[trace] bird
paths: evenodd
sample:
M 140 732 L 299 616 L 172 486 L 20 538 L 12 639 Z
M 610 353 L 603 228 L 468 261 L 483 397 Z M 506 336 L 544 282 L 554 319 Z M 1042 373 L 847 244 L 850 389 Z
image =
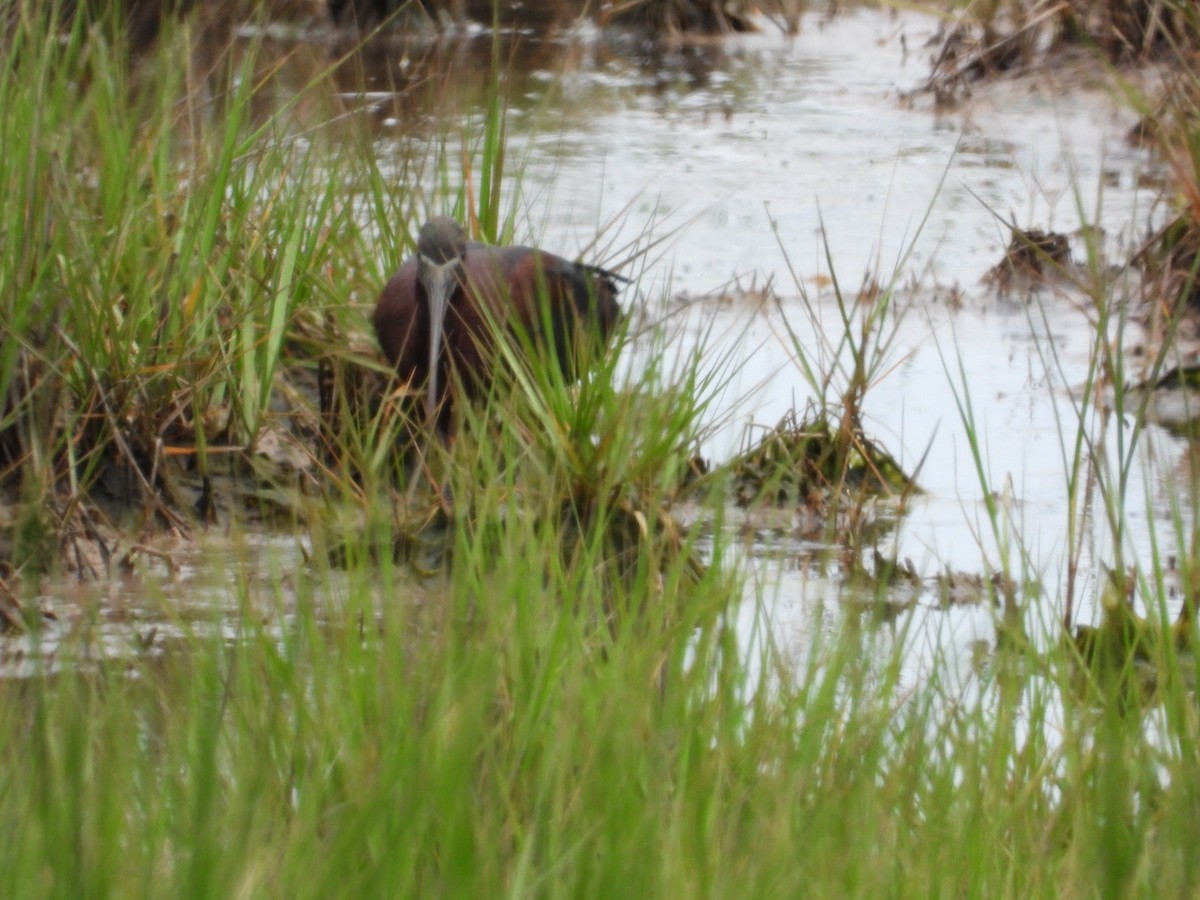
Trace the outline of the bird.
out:
M 467 239 L 463 226 L 453 217 L 434 217 L 420 228 L 415 255 L 407 259 L 384 286 L 374 311 L 373 324 L 382 351 L 401 379 L 424 392 L 424 415 L 429 427 L 445 438 L 452 428 L 453 388 L 457 384 L 470 402 L 486 395 L 494 375 L 495 360 L 493 327 L 524 334 L 530 341 L 513 345 L 538 347 L 550 353 L 567 380 L 577 379 L 578 340 L 594 340 L 603 347 L 621 318 L 617 283 L 628 279 L 598 266 L 576 263 L 544 251 L 524 246 L 495 246 Z

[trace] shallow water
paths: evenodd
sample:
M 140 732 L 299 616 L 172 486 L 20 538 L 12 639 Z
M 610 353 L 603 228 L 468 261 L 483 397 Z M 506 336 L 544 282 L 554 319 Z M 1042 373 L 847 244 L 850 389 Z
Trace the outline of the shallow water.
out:
M 1124 139 L 1136 117 L 1076 73 L 1048 73 L 978 88 L 960 108 L 941 112 L 914 90 L 929 71 L 925 43 L 937 29 L 932 19 L 862 10 L 823 23 L 811 17 L 796 40 L 770 32 L 728 40 L 695 75 L 682 62 L 652 77 L 628 57 L 596 51 L 568 73 L 545 73 L 571 109 L 518 115 L 508 152 L 520 165 L 532 237 L 563 255 L 614 253 L 678 226 L 678 232 L 638 264 L 638 299 L 654 316 L 675 310 L 680 298 L 733 296 L 688 303 L 681 328 L 736 373 L 713 420 L 719 424 L 704 452 L 725 459 L 739 446 L 750 423 L 770 425 L 811 396 L 783 324 L 785 317 L 812 358 L 827 365 L 822 341 L 837 341 L 843 327 L 828 284 L 832 272 L 851 296 L 866 278 L 900 286 L 890 352 L 865 400 L 864 426 L 909 469 L 925 456 L 918 480 L 925 489 L 899 530 L 896 552 L 928 576 L 947 568 L 978 572 L 1003 564 L 955 395 L 969 394 L 989 489 L 999 495 L 1011 526 L 1002 539 L 1015 572 L 1023 569 L 1014 544 L 1021 541 L 1050 598 L 1063 594 L 1068 511 L 1066 459 L 1079 420 L 1073 389 L 1083 383 L 1092 351 L 1094 311 L 1086 297 L 1049 291 L 1003 300 L 979 280 L 1002 256 L 1011 223 L 1070 234 L 1076 260 L 1086 256 L 1080 226 L 1098 226 L 1108 257 L 1119 262 L 1154 220 L 1154 192 L 1140 187 L 1152 162 Z M 1185 445 L 1150 428 L 1130 473 L 1126 551 L 1147 561 L 1152 522 L 1169 545 L 1171 473 Z M 839 602 L 827 580 L 769 560 L 764 567 L 768 610 L 784 645 L 803 645 L 803 612 Z M 1098 567 L 1116 558 L 1102 514 L 1085 531 L 1079 594 L 1086 619 Z M 938 628 L 967 642 L 991 634 L 992 610 L 971 608 L 938 615 Z M 755 301 L 768 282 L 780 300 L 778 309 Z M 1116 426 L 1110 423 L 1101 444 L 1116 450 Z M 786 533 L 778 546 L 765 556 L 788 557 Z M 1043 620 L 1057 620 L 1058 610 L 1040 610 Z M 627 365 L 640 365 L 636 347 Z
M 1013 225 L 1069 234 L 1077 262 L 1087 255 L 1081 227 L 1094 226 L 1107 259 L 1121 262 L 1155 219 L 1155 190 L 1142 188 L 1153 162 L 1125 139 L 1137 116 L 1118 107 L 1091 67 L 1065 67 L 980 87 L 957 108 L 939 111 L 918 88 L 927 76 L 938 22 L 928 17 L 861 9 L 828 20 L 809 16 L 795 39 L 773 30 L 665 52 L 586 31 L 560 38 L 556 53 L 512 54 L 529 63 L 509 79 L 508 167 L 521 172 L 521 196 L 508 195 L 505 207 L 518 210 L 518 239 L 612 266 L 644 250 L 623 272 L 636 278 L 632 304 L 652 320 L 668 316 L 679 333 L 669 346 L 684 357 L 700 341 L 714 365 L 731 374 L 702 451 L 717 460 L 734 454 L 751 426 L 770 426 L 811 399 L 789 332 L 814 365 L 825 371 L 844 327 L 830 287 L 834 277 L 851 298 L 866 281 L 896 288 L 893 317 L 881 328 L 889 349 L 864 400 L 863 426 L 909 470 L 917 466 L 924 495 L 914 500 L 890 550 L 928 578 L 941 571 L 1031 570 L 1054 603 L 1030 614 L 1048 626 L 1061 616 L 1068 552 L 1067 458 L 1080 421 L 1075 390 L 1086 379 L 1094 341 L 1092 301 L 1070 290 L 1000 298 L 980 278 L 1001 259 Z M 812 545 L 778 517 L 744 548 L 759 575 L 740 617 L 748 642 L 769 638 L 800 657 L 820 622 L 837 621 L 847 598 L 835 574 L 814 574 Z M 1130 471 L 1124 560 L 1147 560 L 1154 528 L 1161 553 L 1171 554 L 1173 473 L 1186 445 L 1149 428 Z M 991 637 L 994 611 L 976 606 L 934 612 L 928 593 L 920 598 L 913 662 L 930 659 L 948 644 L 967 649 Z M 434 140 L 386 101 L 363 104 L 383 166 L 403 178 Z M 1083 619 L 1094 618 L 1095 578 L 1117 558 L 1103 514 L 1081 528 L 1076 608 Z M 1084 428 L 1110 454 L 1130 435 L 1089 415 Z M 958 406 L 968 395 L 987 481 L 982 484 Z M 437 70 L 452 85 L 473 67 L 466 53 Z M 626 349 L 625 366 L 636 373 L 654 346 L 648 340 Z M 990 491 L 1001 501 L 999 534 L 991 525 L 983 498 Z M 479 122 L 482 112 L 463 89 L 459 116 Z M 959 653 L 955 665 L 970 666 L 974 653 Z
M 1084 381 L 1092 349 L 1094 311 L 1084 297 L 1050 291 L 1002 300 L 979 280 L 1002 256 L 1011 223 L 1071 234 L 1076 260 L 1083 257 L 1082 224 L 1099 226 L 1107 254 L 1119 262 L 1154 218 L 1154 190 L 1141 188 L 1152 161 L 1124 140 L 1136 117 L 1077 74 L 1048 73 L 981 87 L 957 109 L 937 111 L 928 96 L 912 92 L 928 74 L 932 18 L 859 10 L 826 21 L 808 17 L 796 39 L 772 30 L 664 53 L 584 30 L 515 56 L 526 65 L 511 76 L 507 168 L 521 173 L 521 196 L 508 195 L 505 205 L 518 211 L 518 239 L 613 266 L 645 250 L 624 272 L 636 279 L 627 301 L 652 319 L 669 316 L 680 337 L 669 346 L 683 355 L 700 340 L 714 363 L 733 373 L 716 408 L 704 454 L 722 460 L 737 450 L 751 424 L 770 426 L 811 399 L 787 332 L 818 367 L 826 368 L 843 326 L 830 289 L 833 276 L 851 297 L 866 280 L 896 287 L 893 317 L 882 327 L 890 347 L 865 400 L 863 426 L 910 471 L 924 458 L 918 477 L 926 493 L 913 502 L 891 549 L 927 577 L 949 568 L 978 574 L 1001 566 L 1003 552 L 1020 573 L 1019 546 L 1051 599 L 1064 595 L 1068 506 L 1064 450 L 1075 439 L 1077 386 Z M 396 84 L 410 67 L 408 51 L 387 38 L 367 48 L 368 92 L 346 88 L 341 97 L 373 137 L 382 168 L 403 179 L 441 138 L 426 127 L 453 105 L 452 121 L 480 121 L 482 92 L 469 86 L 480 57 L 460 48 L 439 57 L 430 75 L 412 76 L 423 92 Z M 814 633 L 844 612 L 844 591 L 835 574 L 814 573 L 812 550 L 786 515 L 743 549 L 758 575 L 738 615 L 749 644 L 767 638 L 799 659 Z M 183 592 L 197 611 L 209 600 L 237 611 L 255 591 L 244 583 L 163 572 L 150 589 L 130 587 L 130 612 L 97 622 L 71 612 L 47 636 L 89 626 L 101 656 L 163 641 L 187 626 L 163 614 L 165 593 Z M 1129 473 L 1126 558 L 1147 560 L 1154 528 L 1163 554 L 1171 553 L 1174 471 L 1187 445 L 1159 430 L 1148 429 Z M 992 636 L 993 609 L 975 606 L 938 611 L 922 596 L 912 654 L 918 668 L 949 644 L 966 649 Z M 1078 594 L 1082 618 L 1093 618 L 1094 578 L 1116 556 L 1102 514 L 1085 527 Z M 988 481 L 982 486 L 958 406 L 968 393 Z M 984 493 L 995 492 L 1012 524 L 998 541 L 985 512 Z M 295 590 L 268 573 L 261 588 L 277 615 Z M 295 567 L 300 551 L 291 537 L 275 546 L 281 572 Z M 626 368 L 638 371 L 652 345 L 641 341 L 626 349 Z M 1089 418 L 1086 428 L 1112 451 L 1118 432 Z M 0 655 L 0 669 L 23 672 L 26 649 Z M 439 114 L 427 114 L 418 95 L 438 97 Z M 1057 605 L 1033 616 L 1049 623 L 1060 615 Z M 973 654 L 951 654 L 965 675 Z

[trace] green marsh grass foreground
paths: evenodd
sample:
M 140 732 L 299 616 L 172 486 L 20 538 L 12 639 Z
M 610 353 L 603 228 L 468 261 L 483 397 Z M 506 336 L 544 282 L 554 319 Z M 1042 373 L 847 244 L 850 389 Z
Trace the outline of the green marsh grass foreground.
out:
M 65 546 L 200 526 L 162 493 L 189 490 L 232 460 L 256 477 L 282 479 L 284 524 L 312 537 L 303 573 L 248 558 L 227 573 L 238 614 L 210 622 L 161 588 L 171 639 L 116 659 L 88 655 L 107 611 L 85 608 L 41 676 L 0 681 L 0 894 L 7 896 L 677 896 L 1186 895 L 1196 882 L 1195 826 L 1200 798 L 1194 659 L 1169 642 L 1117 644 L 1115 661 L 1080 691 L 1076 650 L 1064 642 L 1033 651 L 1016 635 L 966 687 L 933 666 L 914 680 L 905 668 L 906 633 L 835 623 L 799 662 L 739 642 L 734 621 L 747 578 L 720 523 L 722 472 L 713 473 L 713 530 L 697 566 L 696 538 L 676 530 L 668 504 L 693 454 L 706 399 L 718 388 L 695 362 L 615 391 L 611 359 L 569 397 L 563 384 L 543 393 L 516 370 L 505 401 L 431 462 L 465 510 L 447 526 L 448 569 L 424 580 L 392 561 L 400 497 L 387 447 L 398 427 L 384 408 L 333 434 L 341 467 L 313 451 L 303 486 L 268 468 L 270 437 L 320 434 L 306 386 L 322 362 L 369 371 L 370 347 L 348 346 L 388 268 L 379 246 L 400 247 L 422 201 L 379 177 L 369 145 L 324 145 L 309 95 L 265 117 L 255 101 L 273 66 L 251 49 L 197 60 L 185 25 L 165 28 L 156 50 L 132 62 L 106 23 L 78 23 L 64 38 L 28 3 L 10 25 L 0 79 L 0 201 L 3 425 L 5 491 L 6 585 L 16 570 L 30 590 Z M 1156 667 L 1155 703 L 1142 705 L 1123 675 L 1148 653 Z M 253 534 L 234 498 L 217 512 L 234 545 Z M 1100 482 L 1115 522 L 1121 519 L 1119 487 Z M 865 386 L 864 354 L 855 351 L 851 391 Z

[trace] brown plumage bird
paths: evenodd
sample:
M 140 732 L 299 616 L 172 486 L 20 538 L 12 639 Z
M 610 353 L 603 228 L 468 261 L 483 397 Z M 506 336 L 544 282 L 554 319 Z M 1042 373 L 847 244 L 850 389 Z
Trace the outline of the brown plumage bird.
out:
M 580 264 L 528 247 L 499 247 L 468 240 L 462 227 L 456 220 L 441 216 L 428 221 L 420 230 L 416 255 L 405 262 L 384 287 L 374 313 L 374 325 L 380 345 L 401 378 L 424 389 L 426 421 L 448 434 L 452 404 L 451 387 L 457 380 L 470 400 L 487 393 L 494 363 L 492 326 L 523 332 L 535 344 L 554 354 L 565 377 L 575 379 L 576 342 L 581 339 L 605 341 L 620 318 L 616 283 L 620 276 L 599 267 Z

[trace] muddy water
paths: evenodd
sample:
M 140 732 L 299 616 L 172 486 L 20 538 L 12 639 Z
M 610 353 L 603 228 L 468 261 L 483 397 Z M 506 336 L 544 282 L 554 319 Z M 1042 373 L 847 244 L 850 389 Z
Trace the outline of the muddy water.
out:
M 773 31 L 663 53 L 584 31 L 514 56 L 526 65 L 511 82 L 508 167 L 521 172 L 521 195 L 505 200 L 518 214 L 519 237 L 564 254 L 614 264 L 645 250 L 624 272 L 636 278 L 630 304 L 651 320 L 670 316 L 680 356 L 701 340 L 709 357 L 732 375 L 713 415 L 705 455 L 727 459 L 754 425 L 770 425 L 811 398 L 789 332 L 816 367 L 829 369 L 844 327 L 830 288 L 834 277 L 851 297 L 865 281 L 897 285 L 894 313 L 881 328 L 889 347 L 865 400 L 863 425 L 910 470 L 924 457 L 918 480 L 928 493 L 914 501 L 891 549 L 928 577 L 947 568 L 980 574 L 1009 560 L 1018 572 L 1022 547 L 1051 599 L 1064 594 L 1068 505 L 1064 456 L 1078 421 L 1073 390 L 1087 375 L 1094 311 L 1083 296 L 1049 291 L 1003 299 L 979 282 L 1010 240 L 1006 222 L 1074 234 L 1085 224 L 1100 226 L 1106 251 L 1118 261 L 1153 219 L 1153 192 L 1139 188 L 1151 161 L 1123 140 L 1134 119 L 1077 74 L 1049 74 L 981 88 L 956 110 L 938 111 L 916 89 L 927 75 L 933 19 L 860 10 L 825 22 L 808 18 L 794 40 Z M 817 629 L 840 618 L 847 597 L 835 576 L 819 574 L 789 512 L 752 525 L 746 555 L 759 575 L 739 613 L 749 644 L 765 636 L 800 657 Z M 277 610 L 295 590 L 266 573 L 262 587 L 162 572 L 125 614 L 90 620 L 83 600 L 60 628 L 91 628 L 99 655 L 158 645 L 187 625 L 162 612 L 176 594 L 237 609 L 255 595 Z M 374 136 L 381 166 L 404 178 L 429 156 L 431 139 L 412 91 L 390 93 L 405 52 L 386 41 L 366 54 L 380 70 L 370 91 L 342 96 Z M 1178 494 L 1170 476 L 1186 448 L 1165 434 L 1151 429 L 1130 472 L 1127 550 L 1145 560 L 1155 526 L 1164 552 L 1171 552 L 1170 499 Z M 913 657 L 918 665 L 947 643 L 967 649 L 990 640 L 994 611 L 976 606 L 941 611 L 922 594 Z M 1079 597 L 1091 598 L 1098 566 L 1116 558 L 1102 516 L 1086 526 Z M 481 60 L 460 49 L 437 66 L 436 83 L 458 85 Z M 981 484 L 958 406 L 969 395 L 988 485 Z M 453 120 L 481 120 L 480 92 L 455 89 Z M 1007 525 L 999 541 L 984 511 L 986 490 L 998 494 Z M 284 560 L 274 571 L 294 569 L 299 553 L 290 538 L 272 549 Z M 642 341 L 626 349 L 626 368 L 636 373 L 652 346 Z M 1103 446 L 1115 449 L 1116 429 L 1086 422 Z M 8 671 L 20 671 L 30 647 L 0 658 Z M 969 652 L 952 654 L 952 665 L 971 666 Z M 1055 606 L 1037 612 L 1046 622 L 1059 617 Z M 432 183 L 419 186 L 440 204 Z
M 23 678 L 55 674 L 67 666 L 82 670 L 102 661 L 161 656 L 197 637 L 215 636 L 234 642 L 254 633 L 273 641 L 291 627 L 296 604 L 310 599 L 314 586 L 305 578 L 301 553 L 294 535 L 215 531 L 184 540 L 161 539 L 143 553 L 132 549 L 130 570 L 97 580 L 49 580 L 34 602 L 44 617 L 36 631 L 6 634 L 0 641 L 0 678 Z
M 1140 188 L 1151 161 L 1124 140 L 1135 118 L 1078 73 L 1050 73 L 978 89 L 959 109 L 938 112 L 916 89 L 926 76 L 935 21 L 863 10 L 823 23 L 811 18 L 794 41 L 768 31 L 694 52 L 704 64 L 668 58 L 657 69 L 596 48 L 569 72 L 545 71 L 556 105 L 517 117 L 509 155 L 524 167 L 523 198 L 512 198 L 529 218 L 531 236 L 561 253 L 613 254 L 668 233 L 667 241 L 634 266 L 640 302 L 655 316 L 684 309 L 680 328 L 735 373 L 719 406 L 706 452 L 720 459 L 735 451 L 750 424 L 770 425 L 809 398 L 785 319 L 814 363 L 826 369 L 843 327 L 829 287 L 833 275 L 851 296 L 866 279 L 898 286 L 895 318 L 882 328 L 891 346 L 865 402 L 864 425 L 910 469 L 925 457 L 919 480 L 926 490 L 900 528 L 895 550 L 926 576 L 948 568 L 977 572 L 1000 566 L 1004 554 L 1019 573 L 1021 546 L 1051 598 L 1061 597 L 1065 580 L 1068 503 L 1065 458 L 1079 421 L 1073 390 L 1084 381 L 1092 348 L 1094 309 L 1083 295 L 1048 291 L 1002 299 L 980 281 L 1009 243 L 1008 222 L 1071 234 L 1076 259 L 1086 256 L 1081 226 L 1097 226 L 1110 259 L 1121 260 L 1154 218 L 1154 193 Z M 763 562 L 762 604 L 747 602 L 746 623 L 766 609 L 776 641 L 801 651 L 818 609 L 833 610 L 841 599 L 835 582 L 812 575 L 803 544 L 785 524 L 749 551 Z M 1169 545 L 1169 476 L 1184 446 L 1152 430 L 1131 470 L 1126 551 L 1146 561 L 1153 525 Z M 935 628 L 965 646 L 991 636 L 992 610 L 967 607 L 936 615 Z M 1115 558 L 1107 526 L 1100 515 L 1084 529 L 1080 597 L 1091 597 L 1098 566 Z M 988 482 L 980 480 L 955 396 L 969 396 Z M 984 492 L 997 493 L 1007 523 L 998 539 L 985 513 Z M 1099 442 L 1116 451 L 1116 426 L 1110 424 Z M 757 302 L 768 283 L 779 305 Z M 1058 607 L 1038 612 L 1047 622 L 1058 619 Z M 635 346 L 627 363 L 634 370 L 641 360 Z M 1101 436 L 1093 416 L 1085 426 Z

